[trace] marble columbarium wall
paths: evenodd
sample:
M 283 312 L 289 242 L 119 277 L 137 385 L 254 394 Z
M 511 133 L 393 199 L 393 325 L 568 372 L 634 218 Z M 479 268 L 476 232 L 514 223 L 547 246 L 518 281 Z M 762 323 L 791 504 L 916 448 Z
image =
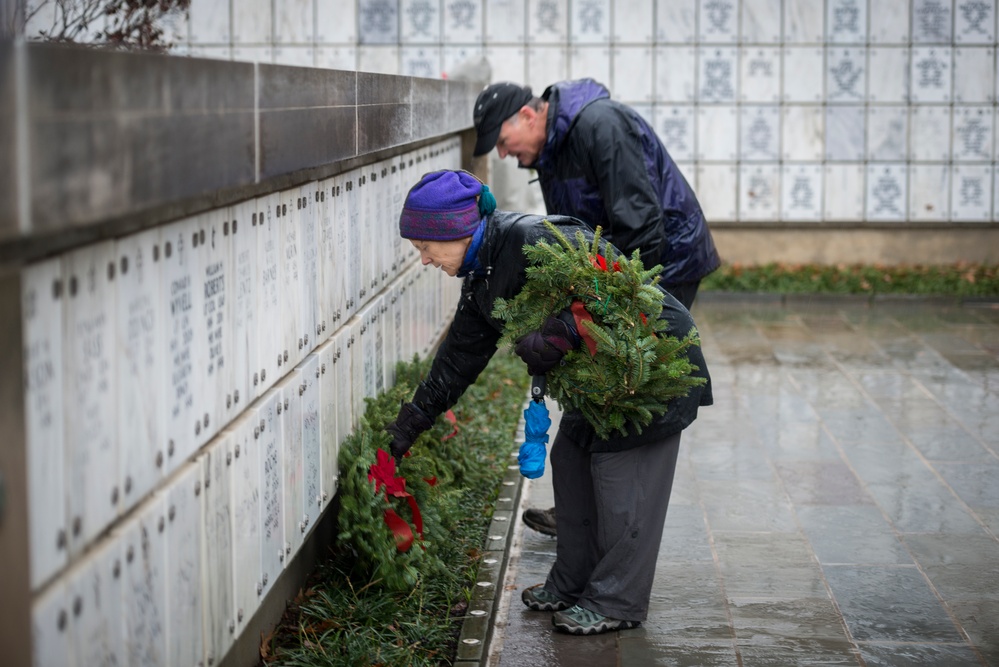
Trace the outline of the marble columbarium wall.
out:
M 607 84 L 615 98 L 633 105 L 650 120 L 698 193 L 711 223 L 721 230 L 857 228 L 897 230 L 906 227 L 927 230 L 938 224 L 973 235 L 999 221 L 996 127 L 996 0 L 457 0 L 192 0 L 190 18 L 170 26 L 178 52 L 218 58 L 363 70 L 424 77 L 464 76 L 470 63 L 485 58 L 493 80 L 524 81 L 540 93 L 551 81 L 588 76 Z M 528 175 L 494 158 L 491 167 L 502 204 L 523 209 L 541 206 L 538 194 L 517 196 L 513 188 L 528 189 Z
M 241 639 L 255 652 L 261 632 L 293 593 L 276 587 L 325 518 L 328 525 L 337 488 L 337 447 L 358 423 L 366 399 L 393 384 L 395 362 L 429 354 L 447 326 L 461 283 L 422 266 L 412 245 L 398 237 L 397 217 L 408 189 L 425 171 L 463 166 L 462 137 L 476 89 L 466 84 L 401 77 L 169 57 L 146 58 L 21 43 L 1 46 L 0 158 L 15 185 L 5 182 L 0 211 L 0 312 L 6 359 L 1 381 L 0 446 L 0 593 L 5 664 L 63 667 L 70 665 L 219 665 Z M 452 123 L 442 114 L 426 118 L 439 99 L 449 99 L 463 117 Z

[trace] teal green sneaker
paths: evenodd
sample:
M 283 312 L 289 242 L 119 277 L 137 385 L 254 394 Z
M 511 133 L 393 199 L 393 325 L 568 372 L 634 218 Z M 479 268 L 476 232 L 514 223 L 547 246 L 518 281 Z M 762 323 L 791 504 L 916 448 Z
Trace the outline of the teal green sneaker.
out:
M 552 618 L 552 622 L 556 629 L 574 635 L 592 635 L 612 631 L 635 628 L 639 626 L 640 622 L 620 620 L 607 617 L 576 605 L 565 611 L 557 611 Z
M 572 605 L 544 589 L 542 584 L 537 584 L 522 590 L 522 599 L 525 605 L 529 608 L 536 611 L 560 611 L 568 608 Z

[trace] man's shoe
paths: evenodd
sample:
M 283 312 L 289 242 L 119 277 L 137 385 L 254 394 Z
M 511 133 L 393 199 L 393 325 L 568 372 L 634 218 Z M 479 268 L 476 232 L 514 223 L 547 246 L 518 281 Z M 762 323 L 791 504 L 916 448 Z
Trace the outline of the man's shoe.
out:
M 549 536 L 556 537 L 556 519 L 555 508 L 544 510 L 530 508 L 524 511 L 522 517 L 525 524 L 531 528 Z
M 537 584 L 522 590 L 522 599 L 526 606 L 531 609 L 537 611 L 560 611 L 568 608 L 572 605 L 544 589 L 542 584 Z
M 641 623 L 637 621 L 627 621 L 610 618 L 576 605 L 565 611 L 559 611 L 552 615 L 552 623 L 556 629 L 574 635 L 592 635 L 612 631 L 635 628 Z

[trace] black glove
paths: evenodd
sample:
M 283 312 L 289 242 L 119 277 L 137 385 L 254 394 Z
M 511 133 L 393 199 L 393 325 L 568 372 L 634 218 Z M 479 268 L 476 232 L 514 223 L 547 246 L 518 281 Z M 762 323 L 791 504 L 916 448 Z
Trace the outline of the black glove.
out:
M 425 431 L 430 429 L 433 423 L 423 411 L 413 403 L 404 403 L 401 407 L 396 420 L 384 428 L 393 437 L 390 446 L 390 451 L 399 466 L 401 459 L 411 447 L 414 441 Z
M 529 374 L 534 375 L 543 375 L 556 366 L 567 352 L 578 347 L 580 339 L 575 327 L 572 314 L 568 311 L 562 311 L 559 315 L 547 318 L 539 331 L 532 332 L 520 339 L 515 347 L 515 351 L 527 365 Z

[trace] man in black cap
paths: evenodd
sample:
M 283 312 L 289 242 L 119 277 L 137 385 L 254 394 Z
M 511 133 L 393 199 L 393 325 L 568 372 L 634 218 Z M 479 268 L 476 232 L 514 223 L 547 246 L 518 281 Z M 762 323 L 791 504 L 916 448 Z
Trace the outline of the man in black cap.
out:
M 528 87 L 508 82 L 491 84 L 479 94 L 472 114 L 478 137 L 473 155 L 481 156 L 496 148 L 500 158 L 514 157 L 521 168 L 536 169 L 548 214 L 572 215 L 593 228 L 600 226 L 604 237 L 628 257 L 637 249 L 645 266 L 662 265 L 662 285 L 689 310 L 693 302 L 701 279 L 720 266 L 720 259 L 696 196 L 654 131 L 636 110 L 610 99 L 608 89 L 591 79 L 558 82 L 548 87 L 539 99 Z M 529 526 L 549 535 L 556 535 L 554 508 L 548 510 L 526 509 L 523 519 Z

